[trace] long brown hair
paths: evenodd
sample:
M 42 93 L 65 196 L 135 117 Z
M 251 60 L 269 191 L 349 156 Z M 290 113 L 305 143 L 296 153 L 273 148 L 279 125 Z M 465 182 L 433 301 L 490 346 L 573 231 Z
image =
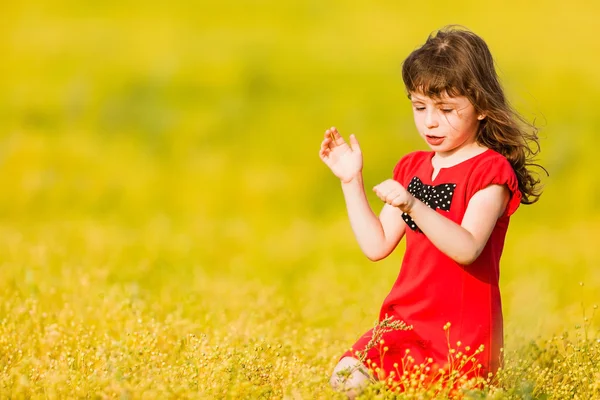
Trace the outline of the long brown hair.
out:
M 473 105 L 477 113 L 486 116 L 481 122 L 476 138 L 479 144 L 492 149 L 505 156 L 512 166 L 517 176 L 523 204 L 531 204 L 537 201 L 541 193 L 540 179 L 533 174 L 529 167 L 538 167 L 547 173 L 543 167 L 533 161 L 540 150 L 536 127 L 512 108 L 506 99 L 494 66 L 494 61 L 488 47 L 481 37 L 459 26 L 447 26 L 429 36 L 425 44 L 411 53 L 402 64 L 402 77 L 408 93 L 417 92 L 432 98 L 439 98 L 445 93 L 450 96 L 466 96 Z

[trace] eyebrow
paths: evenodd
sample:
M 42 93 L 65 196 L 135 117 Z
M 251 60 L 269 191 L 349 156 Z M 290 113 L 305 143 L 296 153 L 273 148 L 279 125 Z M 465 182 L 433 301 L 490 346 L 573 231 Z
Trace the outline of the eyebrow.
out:
M 445 104 L 451 104 L 455 105 L 459 103 L 455 100 L 449 99 L 445 99 L 447 100 L 438 100 L 434 102 L 436 105 Z M 411 96 L 411 102 L 413 103 L 417 102 L 424 103 L 424 100 L 420 98 L 412 98 Z

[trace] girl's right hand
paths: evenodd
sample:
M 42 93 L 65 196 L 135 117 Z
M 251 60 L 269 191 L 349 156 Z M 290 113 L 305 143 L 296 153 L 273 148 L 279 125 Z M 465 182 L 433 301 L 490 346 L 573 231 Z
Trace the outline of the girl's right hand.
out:
M 343 183 L 348 183 L 359 176 L 362 170 L 363 164 L 362 154 L 357 140 L 354 135 L 350 135 L 349 139 L 350 145 L 347 144 L 335 127 L 325 130 L 324 139 L 321 144 L 319 155 L 321 159 Z

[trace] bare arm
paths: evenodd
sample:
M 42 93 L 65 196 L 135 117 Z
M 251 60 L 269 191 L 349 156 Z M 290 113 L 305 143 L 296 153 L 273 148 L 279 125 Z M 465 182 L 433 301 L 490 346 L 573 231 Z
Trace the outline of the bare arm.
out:
M 404 235 L 406 226 L 402 218 L 402 211 L 397 207 L 385 204 L 378 218 L 371 209 L 365 194 L 362 175 L 358 175 L 356 179 L 346 183 L 342 183 L 342 187 L 345 199 L 348 214 L 351 226 L 360 247 L 364 254 L 372 261 L 378 261 L 388 256 L 396 247 Z
M 319 154 L 321 159 L 341 181 L 350 223 L 359 245 L 364 254 L 371 260 L 376 261 L 384 258 L 390 254 L 404 235 L 406 225 L 402 219 L 402 212 L 399 208 L 385 204 L 378 218 L 374 213 L 368 202 L 364 188 L 362 173 L 362 154 L 357 140 L 352 134 L 348 145 L 335 128 L 326 130 Z
M 485 246 L 498 219 L 505 211 L 509 198 L 509 191 L 504 185 L 491 185 L 477 192 L 470 200 L 461 225 L 454 222 L 435 211 L 411 195 L 397 182 L 389 180 L 374 188 L 380 198 L 388 204 L 396 206 L 408 213 L 421 230 L 437 248 L 449 257 L 460 264 L 467 265 L 475 261 Z

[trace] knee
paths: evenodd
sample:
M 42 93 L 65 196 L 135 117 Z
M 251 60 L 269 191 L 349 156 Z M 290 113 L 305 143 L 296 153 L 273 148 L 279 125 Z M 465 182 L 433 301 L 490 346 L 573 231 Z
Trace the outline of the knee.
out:
M 370 380 L 370 376 L 367 370 L 359 360 L 351 357 L 344 357 L 336 366 L 334 369 L 330 379 L 330 384 L 334 390 L 346 393 L 349 398 L 353 399 L 361 393 L 363 389 L 367 386 Z

